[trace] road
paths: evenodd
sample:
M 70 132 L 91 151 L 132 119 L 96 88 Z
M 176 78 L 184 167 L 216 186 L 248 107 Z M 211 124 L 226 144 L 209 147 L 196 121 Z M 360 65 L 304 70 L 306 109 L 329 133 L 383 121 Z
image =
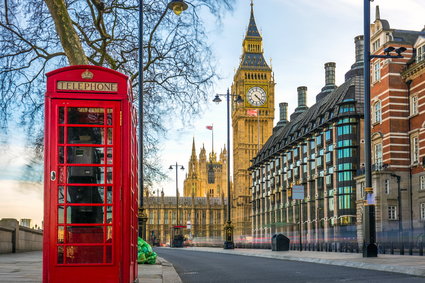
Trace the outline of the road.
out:
M 190 251 L 183 248 L 179 249 L 165 248 L 154 248 L 159 256 L 172 263 L 184 283 L 197 282 L 218 282 L 222 283 L 226 282 L 386 282 L 402 283 L 411 282 L 425 282 L 424 278 L 402 274 L 376 271 L 321 264 L 300 262 L 266 258 L 224 254 L 195 251 Z

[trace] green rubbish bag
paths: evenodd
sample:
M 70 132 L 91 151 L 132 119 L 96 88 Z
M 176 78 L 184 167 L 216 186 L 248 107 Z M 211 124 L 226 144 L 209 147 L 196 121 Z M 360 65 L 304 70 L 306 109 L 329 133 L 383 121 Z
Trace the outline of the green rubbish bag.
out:
M 152 247 L 140 237 L 138 237 L 138 263 L 141 264 L 154 264 L 156 263 L 157 255 L 152 249 Z

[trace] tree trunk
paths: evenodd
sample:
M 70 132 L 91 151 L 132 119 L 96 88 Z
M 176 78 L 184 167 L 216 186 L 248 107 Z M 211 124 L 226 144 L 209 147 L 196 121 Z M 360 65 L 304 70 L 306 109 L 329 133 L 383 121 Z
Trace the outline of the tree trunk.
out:
M 55 24 L 56 30 L 58 34 L 61 44 L 68 59 L 70 65 L 79 65 L 88 64 L 88 60 L 86 56 L 80 40 L 74 28 L 66 6 L 65 0 L 44 0 L 47 5 Z

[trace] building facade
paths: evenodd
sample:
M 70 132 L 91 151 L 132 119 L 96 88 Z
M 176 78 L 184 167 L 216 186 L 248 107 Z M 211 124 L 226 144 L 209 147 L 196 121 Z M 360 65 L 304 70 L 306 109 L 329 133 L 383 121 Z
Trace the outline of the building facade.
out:
M 197 157 L 195 145 L 195 141 L 193 138 L 192 151 L 188 164 L 188 172 L 186 175 L 184 182 L 184 197 L 206 197 L 207 195 L 212 198 L 227 197 L 227 168 L 228 164 L 227 159 L 227 150 L 223 147 L 217 160 L 217 154 L 212 150 L 207 160 L 207 155 L 204 145 L 200 151 L 199 158 Z
M 253 9 L 253 5 L 251 2 L 251 13 L 248 28 L 242 45 L 243 51 L 240 64 L 234 76 L 231 92 L 234 95 L 240 95 L 245 101 L 240 105 L 232 101 L 233 152 L 233 168 L 234 188 L 232 191 L 233 208 L 231 217 L 234 227 L 235 240 L 247 235 L 251 235 L 252 227 L 251 215 L 250 174 L 248 170 L 250 163 L 272 133 L 274 116 L 274 88 L 275 84 L 272 71 L 264 59 L 263 52 L 262 37 L 259 32 L 255 21 Z
M 376 8 L 376 20 L 371 25 L 371 53 L 375 55 L 384 55 L 390 46 L 395 49 L 404 48 L 403 58 L 388 59 L 377 58 L 371 59 L 371 100 L 372 132 L 372 186 L 375 193 L 377 233 L 378 241 L 411 241 L 418 237 L 424 237 L 425 229 L 425 122 L 425 29 L 418 31 L 400 30 L 391 28 L 388 21 L 380 18 L 379 6 Z M 360 198 L 364 184 L 364 179 L 361 175 L 357 180 L 358 196 L 358 221 L 362 219 L 363 203 Z M 358 225 L 359 237 L 362 237 L 362 226 Z
M 223 241 L 224 233 L 223 229 L 226 217 L 226 201 L 224 198 L 196 197 L 179 197 L 178 223 L 177 220 L 177 214 L 176 197 L 164 196 L 163 191 L 160 196 L 153 197 L 153 196 L 146 197 L 145 204 L 148 220 L 146 227 L 149 242 L 164 245 L 170 244 L 172 241 L 173 226 L 184 226 L 183 231 L 184 236 L 193 244 L 197 244 L 201 245 L 208 244 L 222 245 Z
M 255 157 L 250 168 L 252 174 L 251 187 L 254 242 L 270 242 L 271 236 L 276 233 L 283 233 L 291 239 L 291 243 L 299 243 L 300 235 L 303 243 L 311 244 L 337 242 L 342 240 L 355 241 L 356 235 L 356 183 L 354 179 L 362 155 L 363 109 L 363 37 L 359 36 L 355 38 L 356 52 L 356 60 L 345 76 L 345 81 L 339 88 L 335 84 L 335 62 L 325 63 L 325 85 L 316 97 L 316 103 L 308 108 L 306 104 L 307 87 L 298 87 L 298 107 L 287 121 L 287 103 L 280 103 L 280 120 L 274 129 L 273 134 Z M 292 200 L 292 189 L 296 184 L 304 188 L 304 198 L 300 200 Z

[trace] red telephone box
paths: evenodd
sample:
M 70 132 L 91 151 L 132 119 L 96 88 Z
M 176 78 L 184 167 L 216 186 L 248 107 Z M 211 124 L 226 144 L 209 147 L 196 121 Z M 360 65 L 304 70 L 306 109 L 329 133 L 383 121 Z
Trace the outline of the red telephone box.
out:
M 136 113 L 131 103 L 133 99 L 130 82 L 127 76 L 115 71 L 101 67 L 84 65 L 66 67 L 47 73 L 47 90 L 45 98 L 45 169 L 43 263 L 43 282 L 134 282 L 137 278 L 137 210 L 138 212 Z

